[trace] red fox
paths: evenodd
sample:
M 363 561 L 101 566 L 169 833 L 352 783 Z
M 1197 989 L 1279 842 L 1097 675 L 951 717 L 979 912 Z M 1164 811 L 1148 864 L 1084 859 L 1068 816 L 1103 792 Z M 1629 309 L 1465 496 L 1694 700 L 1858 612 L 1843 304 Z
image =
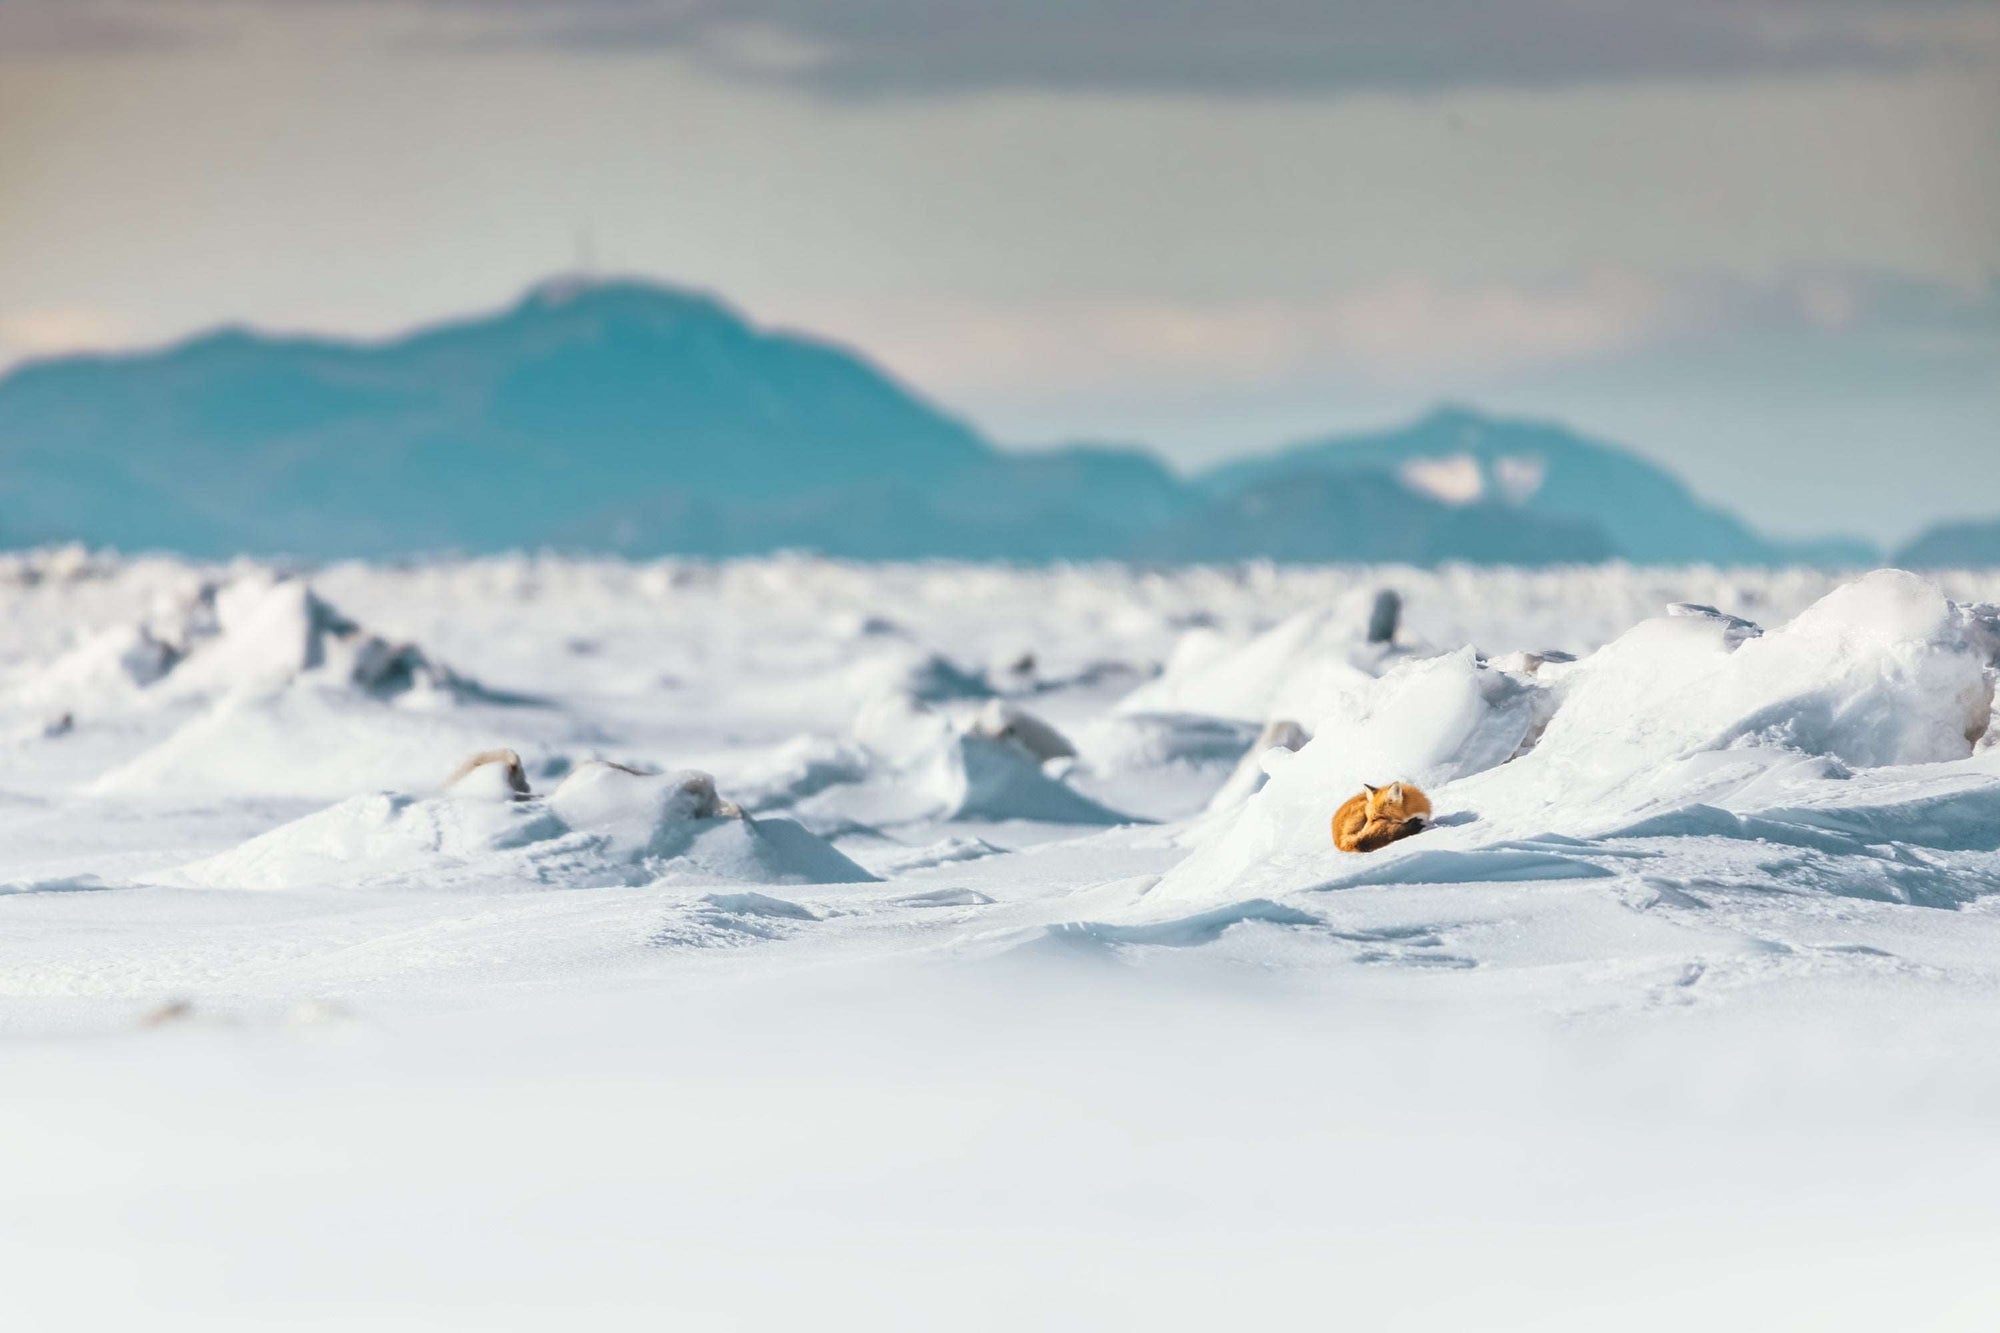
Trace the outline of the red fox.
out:
M 1332 837 L 1336 848 L 1348 852 L 1370 852 L 1420 832 L 1428 825 L 1433 807 L 1426 794 L 1413 784 L 1397 782 L 1386 787 L 1364 786 L 1364 790 L 1341 805 L 1332 819 Z

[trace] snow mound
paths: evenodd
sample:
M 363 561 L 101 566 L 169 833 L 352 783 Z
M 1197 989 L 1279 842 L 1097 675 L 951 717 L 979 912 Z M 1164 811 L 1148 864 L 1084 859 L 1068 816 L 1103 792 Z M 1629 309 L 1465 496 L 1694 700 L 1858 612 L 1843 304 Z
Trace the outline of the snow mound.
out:
M 742 794 L 742 808 L 753 813 L 792 806 L 832 787 L 861 781 L 868 775 L 869 753 L 855 742 L 835 737 L 799 735 L 734 772 L 731 788 Z
M 1671 616 L 1643 622 L 1571 669 L 1558 711 L 1536 752 L 1542 765 L 1562 765 L 1597 787 L 1694 752 L 1745 746 L 1779 747 L 1859 766 L 1941 762 L 1965 757 L 1987 728 L 1994 686 L 1975 618 L 1915 575 L 1885 569 L 1834 590 L 1778 631 L 1745 636 L 1733 618 Z
M 938 815 L 947 819 L 997 821 L 1030 820 L 1054 823 L 1112 825 L 1132 822 L 1130 818 L 1099 804 L 1045 773 L 1032 755 L 1011 742 L 969 733 L 953 739 L 919 772 L 917 788 L 935 797 Z
M 905 693 L 888 693 L 875 698 L 861 708 L 852 725 L 852 736 L 876 765 L 887 764 L 898 766 L 914 764 L 946 747 L 957 733 L 952 718 Z
M 968 734 L 1015 746 L 1038 762 L 1077 757 L 1078 750 L 1060 731 L 1032 713 L 999 699 L 988 702 L 972 720 Z
M 227 693 L 152 746 L 100 775 L 84 789 L 97 796 L 130 795 L 203 799 L 246 794 L 311 799 L 333 799 L 360 789 L 421 790 L 431 785 L 454 756 L 491 746 L 495 726 L 524 727 L 519 710 L 419 710 L 400 707 L 344 689 L 302 685 L 265 694 Z M 523 747 L 532 764 L 547 760 L 560 727 L 560 718 L 535 718 L 544 737 Z
M 1621 837 L 1742 837 L 1724 824 L 1743 814 L 1762 820 L 1740 828 L 1858 823 L 1879 840 L 1910 841 L 1928 829 L 1955 846 L 1981 818 L 1995 774 L 1968 770 L 1964 790 L 1937 797 L 1944 812 L 1868 815 L 1857 770 L 1967 763 L 1990 726 L 1994 697 L 1992 622 L 1982 608 L 1956 606 L 1923 579 L 1886 569 L 1835 589 L 1779 630 L 1762 632 L 1742 619 L 1687 606 L 1643 622 L 1580 662 L 1547 662 L 1529 676 L 1495 670 L 1467 650 L 1398 667 L 1352 691 L 1319 721 L 1312 741 L 1294 755 L 1267 754 L 1268 783 L 1231 818 L 1209 826 L 1198 846 L 1154 891 L 1158 902 L 1204 901 L 1363 883 L 1558 878 L 1607 873 Z M 1331 850 L 1326 824 L 1334 808 L 1362 785 L 1412 780 L 1432 791 L 1440 827 L 1364 859 Z M 1944 891 L 1905 875 L 1867 871 L 1865 892 L 1904 901 L 1935 901 Z M 1795 812 L 1802 799 L 1820 813 L 1809 820 Z M 1799 882 L 1828 886 L 1805 866 Z
M 198 887 L 273 889 L 312 884 L 449 885 L 457 879 L 479 884 L 518 882 L 563 887 L 593 887 L 670 881 L 778 884 L 858 882 L 874 878 L 831 846 L 789 820 L 752 820 L 719 796 L 706 773 L 644 774 L 594 761 L 576 770 L 545 799 L 460 784 L 433 798 L 386 792 L 358 796 L 268 832 L 220 855 L 180 868 L 168 881 Z M 476 774 L 501 768 L 489 763 L 472 770 Z
M 70 709 L 108 702 L 127 706 L 139 698 L 140 692 L 166 676 L 180 659 L 180 651 L 144 625 L 114 625 L 90 634 L 56 659 L 19 676 L 5 693 L 8 704 L 24 709 Z
M 1410 662 L 1353 689 L 1321 719 L 1312 739 L 1294 752 L 1279 745 L 1261 751 L 1257 764 L 1268 780 L 1229 817 L 1208 825 L 1208 840 L 1162 881 L 1157 895 L 1203 897 L 1212 885 L 1227 883 L 1276 856 L 1331 852 L 1330 819 L 1339 803 L 1367 783 L 1378 785 L 1402 779 L 1431 789 L 1508 760 L 1529 739 L 1537 718 L 1537 683 L 1482 666 L 1470 647 L 1444 656 Z
M 1129 694 L 1117 707 L 1129 713 L 1190 713 L 1238 720 L 1258 725 L 1277 717 L 1312 718 L 1323 714 L 1352 689 L 1377 675 L 1404 654 L 1391 640 L 1372 637 L 1386 627 L 1392 635 L 1394 616 L 1381 611 L 1379 593 L 1353 593 L 1331 604 L 1302 611 L 1246 642 L 1236 643 L 1206 627 L 1184 634 L 1161 675 Z
M 472 692 L 476 688 L 412 644 L 394 642 L 369 632 L 331 606 L 301 580 L 243 578 L 216 593 L 213 600 L 214 635 L 191 650 L 164 683 L 173 694 L 276 690 L 303 678 L 387 700 L 414 694 L 450 697 Z
M 423 797 L 383 792 L 357 796 L 258 836 L 232 850 L 179 869 L 167 881 L 198 887 L 273 889 L 359 879 L 390 879 L 402 874 L 418 874 L 452 862 L 467 864 L 515 849 L 552 841 L 568 830 L 540 803 Z
M 798 803 L 795 809 L 821 827 L 853 827 L 957 820 L 995 822 L 1026 820 L 1065 824 L 1110 825 L 1132 822 L 1131 818 L 1084 796 L 1056 774 L 1075 750 L 1057 730 L 1030 714 L 996 700 L 956 718 L 906 694 L 888 694 L 871 701 L 857 716 L 852 735 L 865 756 L 861 778 L 829 787 Z
M 1183 713 L 1156 714 L 1115 712 L 1094 720 L 1078 734 L 1082 762 L 1095 774 L 1126 774 L 1166 768 L 1202 769 L 1233 765 L 1242 759 L 1257 735 L 1254 725 L 1222 718 Z
M 1030 820 L 1054 823 L 1111 825 L 1131 822 L 1129 818 L 1082 795 L 1043 766 L 1047 761 L 1062 762 L 1076 751 L 1062 735 L 1033 715 L 994 700 L 970 716 L 955 720 L 907 696 L 876 701 L 857 719 L 856 738 L 882 759 L 888 799 L 874 808 L 898 822 L 921 819 L 989 821 Z
M 145 631 L 108 633 L 90 645 L 100 675 L 112 665 L 135 680 L 124 697 L 202 710 L 147 749 L 100 774 L 86 790 L 99 795 L 147 794 L 198 797 L 248 795 L 328 799 L 365 788 L 417 789 L 429 784 L 446 758 L 490 745 L 491 727 L 538 730 L 552 741 L 563 726 L 559 716 L 521 720 L 520 699 L 491 692 L 438 663 L 413 644 L 394 642 L 360 628 L 300 581 L 259 574 L 213 590 L 184 612 L 182 631 L 191 648 L 151 647 L 165 642 Z M 115 692 L 101 688 L 92 695 L 101 706 Z M 72 657 L 82 673 L 81 647 Z
M 551 793 L 546 804 L 569 829 L 590 832 L 600 853 L 617 862 L 647 867 L 668 878 L 706 877 L 756 883 L 821 883 L 865 881 L 874 878 L 843 854 L 790 819 L 751 819 L 735 804 L 718 796 L 712 776 L 693 770 L 662 774 L 644 774 L 595 760 L 578 767 Z
M 295 685 L 341 690 L 376 700 L 425 707 L 471 699 L 505 701 L 431 658 L 419 647 L 371 633 L 327 603 L 302 581 L 257 570 L 221 587 L 205 582 L 192 597 L 158 603 L 145 618 L 96 630 L 56 658 L 15 677 L 0 694 L 5 703 L 20 708 L 61 708 L 91 714 L 235 694 L 270 694 Z
M 911 648 L 886 652 L 862 660 L 839 674 L 837 689 L 848 698 L 866 700 L 885 695 L 896 695 L 931 704 L 965 700 L 982 700 L 994 697 L 996 692 L 984 678 L 939 654 Z
M 1222 786 L 1212 797 L 1207 809 L 1211 813 L 1236 809 L 1262 790 L 1270 774 L 1306 745 L 1312 737 L 1303 726 L 1291 719 L 1272 719 L 1261 731 Z

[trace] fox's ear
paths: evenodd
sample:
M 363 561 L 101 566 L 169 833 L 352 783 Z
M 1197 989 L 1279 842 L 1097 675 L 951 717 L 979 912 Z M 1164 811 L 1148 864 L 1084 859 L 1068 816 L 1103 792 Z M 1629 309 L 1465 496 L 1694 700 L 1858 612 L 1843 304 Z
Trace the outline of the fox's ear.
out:
M 1380 788 L 1363 782 L 1363 787 L 1365 792 L 1370 795 L 1375 794 Z
M 1389 799 L 1393 802 L 1403 800 L 1403 785 L 1400 781 L 1391 785 L 1388 790 Z

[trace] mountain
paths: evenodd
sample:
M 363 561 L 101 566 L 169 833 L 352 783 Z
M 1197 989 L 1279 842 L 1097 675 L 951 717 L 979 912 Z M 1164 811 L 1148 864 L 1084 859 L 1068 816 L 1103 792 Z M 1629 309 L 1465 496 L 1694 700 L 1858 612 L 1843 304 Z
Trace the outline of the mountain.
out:
M 1913 569 L 2000 567 L 2000 519 L 1945 522 L 1929 528 L 1908 544 L 1894 553 L 1892 562 L 1901 567 Z
M 559 534 L 564 545 L 596 546 L 636 555 L 677 552 L 735 556 L 791 547 L 862 559 L 966 558 L 1033 561 L 1126 558 L 1140 538 L 1197 501 L 1195 495 L 1152 455 L 1136 450 L 1094 445 L 1074 445 L 1030 453 L 991 452 L 937 475 L 915 475 L 896 470 L 838 485 L 804 489 L 783 497 L 747 499 L 677 487 L 654 493 L 593 517 L 591 527 Z
M 0 503 L 26 527 L 83 540 L 216 554 L 245 549 L 340 555 L 536 544 L 570 531 L 589 534 L 589 516 L 646 496 L 677 492 L 721 502 L 771 502 L 892 475 L 920 488 L 993 455 L 968 427 L 933 408 L 854 355 L 819 341 L 756 329 L 720 302 L 701 294 L 639 283 L 548 283 L 499 315 L 446 325 L 382 343 L 267 337 L 231 329 L 143 356 L 72 357 L 22 367 L 0 382 Z
M 1600 525 L 1591 520 L 1527 513 L 1491 500 L 1460 505 L 1442 503 L 1384 470 L 1347 471 L 1310 467 L 1292 471 L 1274 471 L 1225 490 L 1142 540 L 1134 553 L 1160 560 L 1223 561 L 1262 558 L 1285 562 L 1369 561 L 1426 564 L 1456 561 L 1533 565 L 1600 562 L 1619 553 Z
M 1456 534 L 1456 558 L 1487 562 L 1510 561 L 1520 538 L 1497 519 L 1511 512 L 1521 524 L 1552 522 L 1569 529 L 1578 560 L 1590 547 L 1639 563 L 1871 563 L 1876 553 L 1864 543 L 1837 539 L 1801 546 L 1766 539 L 1730 512 L 1701 503 L 1674 475 L 1628 450 L 1577 434 L 1558 424 L 1494 418 L 1460 407 L 1443 407 L 1411 424 L 1390 430 L 1325 438 L 1222 466 L 1196 479 L 1202 490 L 1224 499 L 1282 486 L 1287 479 L 1369 472 L 1393 476 L 1406 487 L 1458 511 L 1485 516 Z M 1560 546 L 1563 539 L 1551 532 L 1545 539 Z
M 0 374 L 0 531 L 14 542 L 68 541 L 215 556 L 244 552 L 336 557 L 543 547 L 720 556 L 793 548 L 855 558 L 1411 560 L 1540 563 L 1604 560 L 1777 563 L 1801 555 L 1696 499 L 1668 472 L 1621 449 L 1553 426 L 1445 409 L 1398 430 L 1320 440 L 1182 479 L 1143 448 L 1086 443 L 1033 452 L 1004 451 L 847 349 L 755 325 L 711 295 L 647 282 L 567 279 L 542 284 L 505 309 L 372 343 L 223 329 L 155 352 L 53 358 Z M 1837 543 L 1810 551 L 1828 564 L 1869 558 Z

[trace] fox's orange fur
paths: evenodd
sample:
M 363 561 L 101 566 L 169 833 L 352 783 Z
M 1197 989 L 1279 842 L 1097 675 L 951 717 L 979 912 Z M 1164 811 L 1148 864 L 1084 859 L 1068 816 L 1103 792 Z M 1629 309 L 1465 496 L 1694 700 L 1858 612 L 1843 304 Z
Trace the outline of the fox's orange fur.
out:
M 1367 786 L 1340 806 L 1332 820 L 1332 837 L 1337 849 L 1349 852 L 1370 852 L 1422 831 L 1428 825 L 1433 807 L 1426 794 L 1413 784 L 1397 782 L 1384 787 Z

